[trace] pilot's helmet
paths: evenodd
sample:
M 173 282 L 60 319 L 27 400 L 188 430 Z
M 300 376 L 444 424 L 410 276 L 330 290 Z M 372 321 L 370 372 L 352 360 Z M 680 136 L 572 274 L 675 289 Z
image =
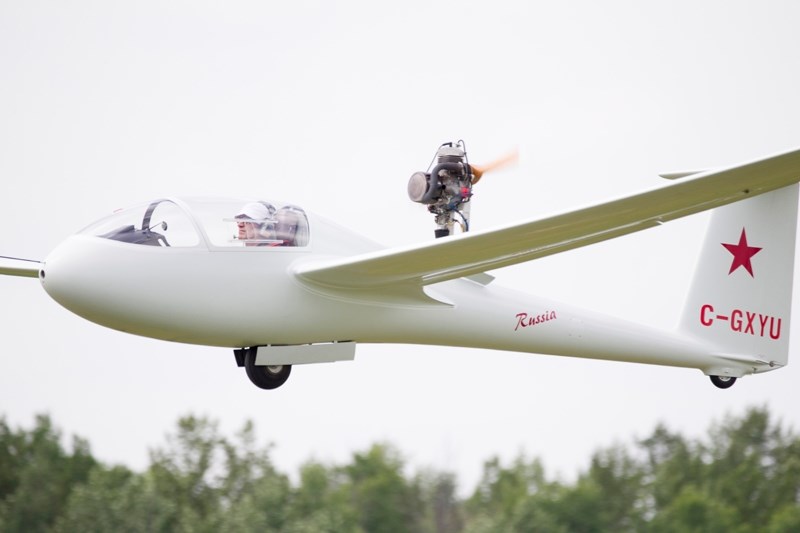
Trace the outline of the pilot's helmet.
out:
M 274 206 L 272 213 L 264 203 L 258 202 L 251 202 L 244 205 L 236 216 L 236 219 L 262 223 L 272 219 L 272 215 L 274 212 Z
M 271 232 L 274 228 L 275 220 L 274 215 L 276 210 L 272 205 L 266 202 L 251 202 L 244 205 L 235 217 L 239 221 L 243 221 L 253 223 L 259 231 L 265 237 L 269 236 L 263 234 L 266 232 Z
M 287 205 L 277 210 L 275 214 L 276 224 L 276 239 L 283 241 L 281 246 L 305 246 L 308 244 L 309 232 L 307 218 L 304 211 L 300 208 L 292 205 Z

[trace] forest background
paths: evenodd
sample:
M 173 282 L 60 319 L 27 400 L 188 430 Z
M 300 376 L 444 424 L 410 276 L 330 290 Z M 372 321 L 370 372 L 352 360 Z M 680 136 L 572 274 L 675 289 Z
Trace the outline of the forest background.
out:
M 412 472 L 399 450 L 385 442 L 353 454 L 346 464 L 305 463 L 294 476 L 277 470 L 270 458 L 271 446 L 258 446 L 254 424 L 248 422 L 232 437 L 221 434 L 217 421 L 192 415 L 181 418 L 162 446 L 150 450 L 149 466 L 142 472 L 96 460 L 87 441 L 75 435 L 67 446 L 63 435 L 48 415 L 39 415 L 31 428 L 10 428 L 4 417 L 0 421 L 0 531 L 17 532 L 139 532 L 400 532 L 614 532 L 800 532 L 800 437 L 772 418 L 767 408 L 756 407 L 712 424 L 703 438 L 689 439 L 659 424 L 647 438 L 598 450 L 573 482 L 549 478 L 540 459 L 521 456 L 507 465 L 495 457 L 484 462 L 481 480 L 469 496 L 461 499 L 455 474 L 428 468 Z

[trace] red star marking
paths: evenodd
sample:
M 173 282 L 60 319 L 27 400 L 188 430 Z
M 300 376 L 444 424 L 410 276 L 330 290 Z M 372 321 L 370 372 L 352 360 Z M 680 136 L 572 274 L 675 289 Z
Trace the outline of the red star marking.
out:
M 754 275 L 751 263 L 751 258 L 759 252 L 763 248 L 748 246 L 745 229 L 743 228 L 738 244 L 731 244 L 721 243 L 733 256 L 732 264 L 730 268 L 729 275 L 740 267 L 744 267 L 753 278 Z

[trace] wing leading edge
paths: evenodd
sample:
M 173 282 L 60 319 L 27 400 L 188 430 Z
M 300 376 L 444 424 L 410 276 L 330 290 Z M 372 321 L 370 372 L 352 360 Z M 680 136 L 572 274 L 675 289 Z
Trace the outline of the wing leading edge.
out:
M 422 286 L 476 274 L 599 242 L 652 227 L 665 222 L 718 207 L 787 186 L 800 181 L 800 148 L 786 153 L 725 169 L 694 174 L 670 185 L 569 212 L 499 228 L 456 235 L 417 245 L 394 248 L 348 257 L 298 264 L 295 272 L 301 279 L 329 287 L 377 289 L 405 286 Z

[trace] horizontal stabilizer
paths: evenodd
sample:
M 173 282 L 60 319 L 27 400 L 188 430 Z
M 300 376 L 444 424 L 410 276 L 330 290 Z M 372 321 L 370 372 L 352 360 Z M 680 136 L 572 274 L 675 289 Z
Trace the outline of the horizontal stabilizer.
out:
M 676 172 L 662 173 L 658 175 L 661 177 L 670 180 L 674 180 L 683 178 L 701 173 L 702 171 L 684 171 L 680 172 Z

